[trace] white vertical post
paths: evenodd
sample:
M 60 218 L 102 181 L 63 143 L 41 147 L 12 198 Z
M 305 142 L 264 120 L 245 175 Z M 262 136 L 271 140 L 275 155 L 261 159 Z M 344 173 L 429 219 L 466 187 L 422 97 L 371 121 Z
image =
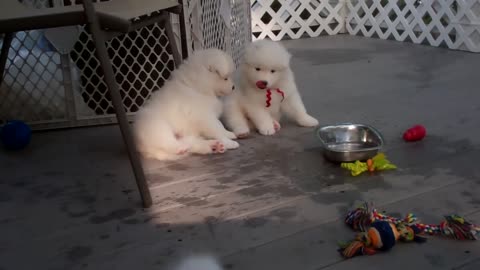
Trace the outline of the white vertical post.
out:
M 347 27 L 346 27 L 348 12 L 348 8 L 347 1 L 351 1 L 349 0 L 339 0 L 339 2 L 341 5 L 340 12 L 339 10 L 340 16 L 341 19 L 342 17 L 342 21 L 340 22 L 342 25 L 341 30 L 338 32 L 342 34 L 348 33 L 347 32 Z

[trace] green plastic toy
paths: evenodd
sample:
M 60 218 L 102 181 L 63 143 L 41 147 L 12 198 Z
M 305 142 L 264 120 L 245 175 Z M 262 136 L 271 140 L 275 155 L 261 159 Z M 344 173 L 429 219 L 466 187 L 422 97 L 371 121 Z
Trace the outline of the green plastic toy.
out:
M 341 163 L 341 167 L 345 169 L 350 170 L 352 176 L 357 176 L 367 171 L 373 172 L 375 171 L 390 170 L 398 168 L 389 161 L 383 153 L 379 153 L 371 159 L 367 160 L 367 162 L 356 161 L 352 163 Z

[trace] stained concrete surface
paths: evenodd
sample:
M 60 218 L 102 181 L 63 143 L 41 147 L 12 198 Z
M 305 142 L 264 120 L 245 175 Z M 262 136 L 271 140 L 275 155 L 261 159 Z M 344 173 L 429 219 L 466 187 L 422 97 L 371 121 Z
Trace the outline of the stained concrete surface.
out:
M 458 213 L 480 224 L 480 170 L 476 163 L 479 155 L 480 77 L 480 55 L 403 43 L 346 36 L 337 36 L 283 42 L 293 54 L 292 65 L 307 108 L 323 124 L 354 122 L 369 124 L 380 130 L 387 141 L 385 153 L 400 169 L 371 176 L 351 177 L 337 165 L 324 161 L 312 129 L 301 128 L 286 123 L 278 136 L 256 137 L 241 141 L 241 148 L 222 155 L 189 158 L 175 162 L 144 161 L 155 204 L 151 209 L 142 209 L 118 128 L 113 126 L 35 133 L 32 144 L 27 150 L 17 153 L 0 152 L 0 269 L 164 269 L 169 262 L 183 255 L 198 252 L 211 252 L 220 257 L 226 269 L 404 269 L 403 262 L 415 269 L 477 269 L 480 258 L 480 242 L 462 242 L 432 237 L 425 245 L 400 244 L 389 253 L 343 261 L 336 250 L 338 241 L 351 239 L 355 235 L 341 223 L 345 213 L 358 200 L 372 201 L 381 209 L 398 216 L 414 211 L 424 222 L 439 223 L 444 214 Z M 407 144 L 401 140 L 402 131 L 418 122 L 427 126 L 428 136 L 424 141 Z

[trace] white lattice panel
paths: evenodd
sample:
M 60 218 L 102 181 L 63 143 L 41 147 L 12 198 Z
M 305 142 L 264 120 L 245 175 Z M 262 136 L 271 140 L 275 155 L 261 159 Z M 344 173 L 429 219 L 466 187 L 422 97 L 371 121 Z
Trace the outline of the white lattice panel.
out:
M 175 66 L 170 45 L 163 26 L 159 24 L 155 24 L 130 33 L 116 37 L 106 43 L 116 80 L 119 85 L 125 108 L 128 113 L 135 113 L 150 96 L 152 92 L 160 88 L 169 77 Z M 81 95 L 81 99 L 76 102 L 82 102 L 87 105 L 90 110 L 77 111 L 78 118 L 91 117 L 92 112 L 98 116 L 110 115 L 114 113 L 107 87 L 103 78 L 103 73 L 96 55 L 92 38 L 87 29 L 83 27 L 70 55 L 74 65 L 72 72 L 76 73 L 78 79 L 76 91 Z M 80 0 L 64 0 L 64 5 L 80 4 Z M 83 104 L 77 104 L 77 108 Z
M 268 38 L 273 40 L 292 39 L 297 39 L 303 37 L 316 37 L 322 35 L 333 35 L 344 32 L 345 18 L 345 4 L 344 0 L 251 0 L 252 27 L 253 39 L 263 39 Z
M 4 82 L 0 87 L 0 120 L 21 119 L 31 122 L 45 122 L 64 121 L 66 116 L 65 97 L 65 92 L 63 74 L 61 67 L 61 56 L 50 45 L 44 35 L 44 31 L 34 30 L 36 31 L 19 32 L 14 36 L 8 55 L 4 77 Z M 48 7 L 50 1 L 46 0 L 21 0 L 25 5 L 36 8 L 41 8 Z
M 45 34 L 45 30 L 35 31 L 19 32 L 13 40 L 6 67 L 5 80 L 0 89 L 0 119 L 21 119 L 42 128 L 56 125 L 63 126 L 98 124 L 104 122 L 109 123 L 112 119 L 113 109 L 99 62 L 95 54 L 94 44 L 87 30 L 80 26 L 80 34 L 73 41 L 73 49 L 65 55 L 59 53 Z M 127 113 L 135 113 L 153 91 L 160 88 L 175 67 L 169 42 L 162 25 L 155 24 L 125 35 L 118 36 L 107 42 L 107 48 Z M 27 4 L 42 9 L 49 0 L 29 0 Z M 61 5 L 80 4 L 79 0 L 52 1 Z M 74 81 L 69 89 L 73 92 L 69 96 L 66 89 L 71 77 Z M 65 71 L 68 75 L 68 81 L 64 80 Z
M 94 45 L 87 29 L 78 26 L 78 34 L 66 37 L 53 34 L 50 30 L 19 32 L 14 39 L 9 55 L 4 83 L 0 89 L 0 119 L 21 119 L 33 124 L 35 128 L 49 128 L 108 123 L 114 120 L 110 99 L 95 52 Z M 169 41 L 162 25 L 156 24 L 132 33 L 116 37 L 107 43 L 108 50 L 126 110 L 131 114 L 135 113 L 155 90 L 159 89 L 168 78 L 175 66 Z M 190 53 L 197 49 L 214 47 L 222 49 L 230 53 L 238 64 L 245 44 L 251 40 L 250 17 L 250 4 L 248 0 L 231 0 L 227 1 L 209 0 L 184 0 L 183 4 L 186 9 L 186 17 L 187 39 Z M 43 8 L 50 4 L 57 5 L 81 4 L 81 0 L 24 0 L 30 7 Z M 180 38 L 178 16 L 171 16 L 176 36 Z M 72 50 L 58 49 L 59 44 L 72 44 Z
M 224 50 L 231 54 L 237 64 L 241 58 L 245 44 L 251 41 L 250 20 L 250 6 L 248 0 L 184 0 L 184 6 L 187 31 L 187 38 L 189 45 L 189 51 L 191 52 L 195 50 L 209 48 L 216 48 Z
M 175 67 L 168 39 L 161 26 L 156 24 L 151 26 L 143 28 L 131 33 L 117 37 L 107 43 L 107 47 L 118 85 L 119 84 L 124 104 L 128 112 L 136 112 L 150 95 L 154 91 L 161 87 Z M 80 73 L 80 89 L 83 100 L 97 115 L 114 114 L 106 84 L 103 79 L 103 72 L 94 51 L 94 45 L 90 35 L 84 28 L 70 55 Z
M 426 44 L 476 52 L 480 52 L 480 0 L 474 0 L 353 0 L 347 1 L 349 12 L 346 21 L 347 32 L 353 35 L 362 35 L 368 37 L 377 37 L 383 39 L 394 39 L 400 41 L 407 41 L 419 44 Z
M 65 112 L 63 78 L 62 70 L 60 66 L 60 55 L 49 48 L 46 42 L 42 31 L 29 31 L 27 32 L 20 32 L 16 34 L 12 42 L 8 57 L 4 78 L 4 82 L 0 88 L 0 119 L 6 120 L 11 119 L 24 119 L 31 122 L 42 121 L 49 121 L 61 119 L 65 118 Z

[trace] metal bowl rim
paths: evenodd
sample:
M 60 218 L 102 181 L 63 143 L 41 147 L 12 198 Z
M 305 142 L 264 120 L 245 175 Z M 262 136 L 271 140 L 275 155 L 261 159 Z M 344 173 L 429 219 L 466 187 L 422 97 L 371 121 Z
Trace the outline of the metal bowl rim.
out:
M 384 144 L 384 139 L 380 132 L 375 128 L 369 125 L 365 124 L 344 123 L 340 123 L 340 124 L 331 125 L 319 126 L 316 130 L 315 134 L 317 138 L 321 143 L 323 148 L 331 152 L 342 153 L 349 153 L 362 152 L 378 150 L 382 148 Z M 365 127 L 369 129 L 379 138 L 380 142 L 379 146 L 367 148 L 355 150 L 344 151 L 340 151 L 329 149 L 319 134 L 319 132 L 323 129 L 332 127 L 349 126 L 353 126 L 361 127 Z

